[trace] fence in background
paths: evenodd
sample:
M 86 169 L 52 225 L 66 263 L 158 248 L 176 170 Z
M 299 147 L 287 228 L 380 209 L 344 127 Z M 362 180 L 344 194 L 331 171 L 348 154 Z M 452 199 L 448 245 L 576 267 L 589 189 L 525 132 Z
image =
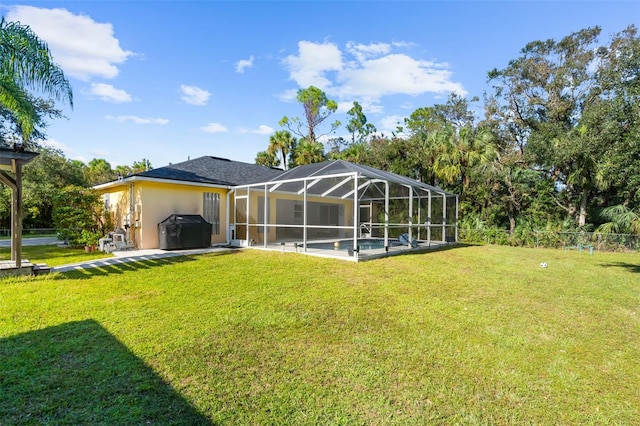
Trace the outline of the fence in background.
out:
M 543 247 L 564 248 L 571 247 L 592 247 L 594 251 L 611 251 L 616 252 L 633 251 L 640 252 L 640 239 L 638 235 L 630 234 L 609 234 L 594 232 L 556 232 L 536 231 L 536 247 Z
M 51 236 L 56 236 L 56 228 L 24 228 L 22 234 L 24 236 L 36 235 Z M 11 237 L 11 229 L 0 228 L 0 237 Z
M 478 243 L 531 247 L 557 248 L 562 249 L 572 247 L 583 247 L 599 251 L 624 252 L 640 252 L 640 236 L 632 234 L 609 234 L 594 232 L 565 232 L 521 230 L 510 236 L 507 230 L 493 228 L 485 229 L 460 229 L 460 238 L 461 242 Z

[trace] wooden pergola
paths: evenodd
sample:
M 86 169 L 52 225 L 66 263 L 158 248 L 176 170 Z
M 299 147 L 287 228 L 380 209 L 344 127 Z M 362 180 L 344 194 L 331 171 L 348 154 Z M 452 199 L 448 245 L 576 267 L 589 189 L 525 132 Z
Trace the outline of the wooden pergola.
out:
M 23 217 L 22 194 L 22 166 L 35 158 L 39 153 L 22 150 L 22 144 L 13 148 L 0 147 L 0 182 L 10 187 L 12 191 L 11 226 L 11 260 L 14 264 L 13 266 L 19 270 L 22 266 L 21 248 L 22 244 L 22 223 Z

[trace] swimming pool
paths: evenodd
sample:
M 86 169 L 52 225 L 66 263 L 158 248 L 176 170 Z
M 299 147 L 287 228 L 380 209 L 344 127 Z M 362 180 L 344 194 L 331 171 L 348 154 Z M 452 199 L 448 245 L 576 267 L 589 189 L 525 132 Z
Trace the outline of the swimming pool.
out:
M 307 243 L 307 248 L 312 249 L 346 251 L 353 248 L 353 240 L 341 240 L 334 242 Z M 384 239 L 358 239 L 358 247 L 360 251 L 367 250 L 384 249 Z M 399 246 L 402 244 L 396 239 L 388 239 L 389 247 Z

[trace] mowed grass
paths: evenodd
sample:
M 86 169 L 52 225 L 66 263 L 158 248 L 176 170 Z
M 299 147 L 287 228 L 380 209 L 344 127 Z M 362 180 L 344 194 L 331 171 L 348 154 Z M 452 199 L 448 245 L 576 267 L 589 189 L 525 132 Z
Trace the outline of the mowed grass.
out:
M 584 253 L 488 246 L 469 246 L 428 253 L 392 257 L 358 264 L 299 255 L 251 250 L 149 261 L 42 277 L 5 279 L 0 284 L 0 424 L 269 424 L 322 425 L 523 424 L 640 424 L 640 257 L 636 254 Z
M 45 263 L 49 266 L 57 266 L 79 262 L 88 261 L 94 259 L 113 257 L 113 255 L 98 251 L 88 253 L 82 248 L 59 247 L 54 245 L 40 245 L 36 246 L 23 246 L 21 252 L 22 260 L 26 259 L 34 264 L 39 263 Z M 11 249 L 7 246 L 0 249 L 0 260 L 11 260 Z

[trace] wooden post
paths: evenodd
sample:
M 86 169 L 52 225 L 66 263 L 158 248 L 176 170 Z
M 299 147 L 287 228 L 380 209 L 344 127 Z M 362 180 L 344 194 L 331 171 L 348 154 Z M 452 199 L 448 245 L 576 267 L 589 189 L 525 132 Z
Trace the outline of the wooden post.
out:
M 22 166 L 35 158 L 39 154 L 34 152 L 24 151 L 23 147 L 14 147 L 13 149 L 0 147 L 0 182 L 8 186 L 12 190 L 11 215 L 11 260 L 15 263 L 15 267 L 19 270 L 22 266 L 21 248 L 22 242 L 23 208 L 22 201 Z M 11 176 L 8 172 L 12 172 L 15 176 Z
M 12 227 L 11 250 L 12 261 L 15 261 L 16 268 L 20 269 L 22 260 L 21 257 L 22 235 L 22 217 L 23 212 L 22 203 L 22 166 L 21 161 L 13 160 L 15 169 L 15 187 L 12 191 Z
M 9 187 L 12 193 L 11 210 L 11 260 L 15 262 L 17 268 L 21 267 L 21 239 L 16 241 L 17 234 L 16 229 L 18 218 L 17 209 L 21 203 L 21 194 L 18 188 L 17 176 L 14 178 L 4 171 L 0 170 L 0 181 Z M 21 236 L 21 219 L 20 221 L 20 238 Z

